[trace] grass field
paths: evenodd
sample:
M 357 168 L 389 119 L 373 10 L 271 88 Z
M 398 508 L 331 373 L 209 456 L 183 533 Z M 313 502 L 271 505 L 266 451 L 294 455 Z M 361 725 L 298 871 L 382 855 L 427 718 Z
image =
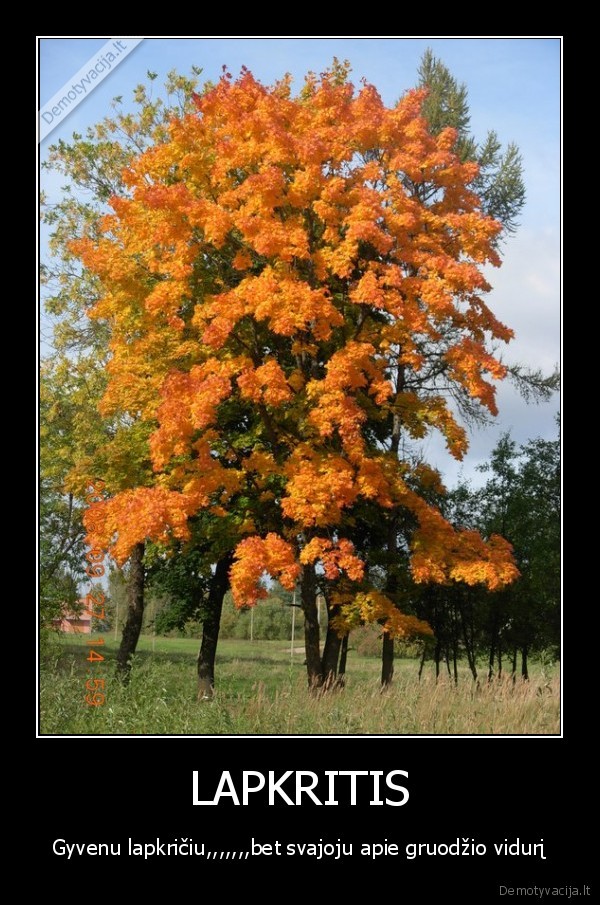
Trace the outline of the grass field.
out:
M 124 687 L 114 677 L 114 658 L 118 644 L 107 637 L 105 647 L 94 648 L 107 656 L 103 662 L 85 662 L 90 649 L 82 637 L 64 636 L 45 647 L 41 661 L 40 732 L 44 735 L 257 735 L 298 735 L 559 734 L 560 707 L 558 669 L 533 665 L 530 682 L 513 682 L 508 678 L 476 688 L 465 668 L 456 687 L 446 676 L 437 683 L 430 665 L 418 681 L 418 664 L 415 660 L 397 659 L 393 687 L 382 694 L 379 687 L 379 659 L 349 654 L 346 688 L 317 698 L 307 695 L 303 652 L 299 645 L 292 661 L 286 642 L 221 640 L 217 660 L 217 692 L 213 701 L 198 703 L 195 698 L 197 640 L 190 639 L 141 638 L 129 686 Z M 91 707 L 84 701 L 86 679 L 105 679 L 105 703 Z

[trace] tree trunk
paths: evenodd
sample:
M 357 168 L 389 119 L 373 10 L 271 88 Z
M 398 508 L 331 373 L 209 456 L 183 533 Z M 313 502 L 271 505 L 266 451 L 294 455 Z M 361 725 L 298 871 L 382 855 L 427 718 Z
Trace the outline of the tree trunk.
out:
M 463 640 L 465 643 L 465 651 L 467 655 L 467 661 L 473 677 L 473 681 L 477 682 L 477 657 L 475 653 L 475 629 L 473 625 L 473 609 L 470 605 L 468 609 L 468 619 L 464 608 L 460 606 L 460 619 L 463 631 Z
M 341 643 L 341 649 L 339 666 L 338 677 L 338 682 L 342 687 L 345 683 L 345 677 L 349 639 L 349 632 L 343 636 Z
M 463 639 L 465 646 L 465 650 L 468 662 L 469 668 L 472 674 L 474 682 L 478 677 L 477 673 L 476 662 L 473 640 L 473 635 L 468 633 L 467 628 L 464 611 L 461 610 L 461 620 L 463 631 Z
M 523 680 L 527 681 L 529 680 L 528 669 L 528 645 L 523 643 L 522 650 L 522 662 L 521 675 Z
M 518 649 L 516 644 L 513 649 L 512 661 L 511 672 L 513 683 L 514 684 L 516 680 L 517 666 L 518 653 Z
M 453 669 L 453 676 L 455 684 L 458 684 L 458 670 L 457 666 L 458 658 L 458 630 L 457 625 L 458 621 L 457 616 L 457 609 L 456 604 L 454 601 L 452 604 L 450 616 L 451 616 L 451 649 Z
M 332 688 L 336 683 L 338 668 L 338 662 L 342 642 L 342 638 L 332 626 L 332 621 L 339 611 L 339 606 L 331 606 L 327 602 L 327 608 L 328 622 L 325 641 L 321 663 L 321 668 L 323 684 L 324 688 Z
M 488 666 L 488 682 L 491 682 L 494 674 L 495 643 L 495 634 L 490 643 L 489 657 Z
M 498 678 L 500 679 L 502 676 L 502 650 L 500 642 L 498 645 L 497 655 L 498 667 Z
M 384 631 L 383 635 L 382 658 L 382 663 L 381 684 L 384 688 L 389 686 L 392 682 L 394 671 L 394 638 Z
M 198 685 L 197 700 L 209 700 L 214 696 L 215 674 L 215 663 L 223 601 L 229 586 L 229 570 L 233 561 L 233 556 L 230 552 L 217 563 L 214 574 L 211 579 L 207 603 L 203 620 L 203 630 L 202 639 L 197 661 Z
M 144 588 L 145 580 L 143 560 L 145 547 L 143 543 L 137 543 L 134 548 L 129 561 L 129 571 L 127 591 L 128 603 L 127 616 L 117 657 L 117 673 L 125 683 L 129 680 L 133 656 L 136 650 L 142 626 L 144 607 Z
M 322 679 L 320 649 L 320 633 L 318 619 L 316 578 L 314 566 L 306 565 L 302 568 L 301 587 L 301 600 L 304 617 L 305 649 L 308 682 L 309 690 L 313 691 L 322 685 Z
M 385 589 L 388 594 L 393 595 L 398 591 L 398 584 L 395 559 L 397 555 L 398 545 L 398 524 L 396 516 L 392 514 L 388 529 L 388 572 Z M 394 638 L 384 631 L 383 635 L 381 684 L 383 688 L 389 687 L 392 682 L 394 670 Z M 401 417 L 397 410 L 392 416 L 392 429 L 390 441 L 390 452 L 396 458 L 399 450 L 401 429 Z M 396 378 L 396 399 L 404 390 L 405 378 L 404 365 L 398 364 Z
M 396 564 L 394 560 L 397 554 L 397 524 L 396 520 L 393 516 L 389 525 L 388 540 L 388 574 L 385 587 L 385 591 L 389 594 L 392 600 L 398 588 L 398 583 L 396 571 Z M 383 631 L 381 684 L 382 688 L 386 688 L 390 686 L 392 682 L 394 671 L 394 638 L 388 633 Z

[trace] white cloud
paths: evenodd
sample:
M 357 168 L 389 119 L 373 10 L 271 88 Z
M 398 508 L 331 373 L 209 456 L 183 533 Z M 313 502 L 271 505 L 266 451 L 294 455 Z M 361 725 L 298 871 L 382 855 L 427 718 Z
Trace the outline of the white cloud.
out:
M 494 288 L 487 298 L 488 305 L 499 319 L 515 331 L 515 339 L 501 350 L 506 363 L 519 363 L 533 369 L 540 368 L 549 374 L 560 361 L 560 316 L 561 312 L 560 259 L 560 241 L 557 231 L 548 229 L 538 232 L 524 230 L 507 243 L 503 251 L 504 264 L 500 269 L 491 269 L 485 274 Z M 469 451 L 462 463 L 456 462 L 448 453 L 440 436 L 432 435 L 426 442 L 424 451 L 428 461 L 440 469 L 448 486 L 452 486 L 461 475 L 479 484 L 482 480 L 475 467 L 485 462 L 501 434 L 508 431 L 518 444 L 538 436 L 550 439 L 556 436 L 555 416 L 560 407 L 557 393 L 548 403 L 539 405 L 526 403 L 510 383 L 506 381 L 498 386 L 497 399 L 499 414 L 492 427 L 471 430 Z
M 515 331 L 515 339 L 509 344 L 505 357 L 507 361 L 520 361 L 532 367 L 550 367 L 559 359 L 560 339 L 560 243 L 557 231 L 547 230 L 543 232 L 524 231 L 508 242 L 505 252 L 504 263 L 500 269 L 487 274 L 494 288 L 489 297 L 489 303 L 496 315 Z

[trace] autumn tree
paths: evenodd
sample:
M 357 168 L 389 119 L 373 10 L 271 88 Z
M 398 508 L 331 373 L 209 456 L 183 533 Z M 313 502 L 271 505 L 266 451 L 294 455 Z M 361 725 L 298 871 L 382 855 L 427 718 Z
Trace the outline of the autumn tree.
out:
M 77 413 L 70 439 L 70 461 L 63 471 L 64 490 L 80 500 L 93 477 L 101 475 L 108 494 L 151 484 L 154 479 L 148 452 L 148 436 L 156 426 L 150 409 L 120 407 L 105 399 L 107 374 L 110 367 L 109 328 L 105 322 L 88 318 L 87 313 L 98 302 L 98 279 L 91 270 L 80 267 L 70 246 L 73 236 L 84 234 L 89 238 L 97 238 L 109 197 L 126 197 L 129 190 L 122 177 L 127 164 L 148 145 L 161 143 L 166 137 L 168 120 L 189 110 L 201 70 L 194 66 L 190 79 L 171 72 L 166 81 L 164 98 L 153 97 L 152 85 L 157 75 L 148 72 L 149 86 L 139 85 L 134 93 L 135 113 L 122 111 L 122 98 L 114 99 L 115 112 L 82 135 L 74 134 L 71 142 L 62 140 L 51 146 L 44 167 L 65 179 L 60 200 L 56 204 L 42 197 L 42 220 L 49 233 L 49 256 L 42 266 L 46 316 L 53 323 L 48 359 L 71 395 L 72 406 Z M 207 697 L 206 681 L 212 687 L 222 596 L 229 585 L 228 571 L 236 541 L 235 529 L 226 534 L 222 522 L 213 532 L 205 512 L 197 532 L 203 536 L 171 551 L 168 559 L 149 549 L 150 564 L 146 562 L 144 542 L 134 545 L 126 566 L 129 603 L 117 660 L 118 671 L 127 678 L 143 622 L 145 591 L 148 568 L 155 583 L 168 585 L 175 573 L 188 576 L 187 606 L 198 608 L 197 588 L 192 578 L 198 568 L 198 553 L 202 550 L 202 572 L 206 597 L 201 600 L 205 629 L 198 661 L 200 696 Z M 164 375 L 159 370 L 153 377 L 158 384 L 147 389 L 151 396 Z
M 195 68 L 191 79 L 170 72 L 165 88 L 166 98 L 154 97 L 150 87 L 139 85 L 134 94 L 135 113 L 122 111 L 122 98 L 115 99 L 115 112 L 83 135 L 74 134 L 71 142 L 62 140 L 50 147 L 44 168 L 64 178 L 61 198 L 56 202 L 42 196 L 42 221 L 48 232 L 48 256 L 42 266 L 42 282 L 45 294 L 45 315 L 51 326 L 46 368 L 52 374 L 63 399 L 61 411 L 71 411 L 67 440 L 63 439 L 60 494 L 70 501 L 71 512 L 78 513 L 87 485 L 101 476 L 108 493 L 113 494 L 130 487 L 141 487 L 154 481 L 148 453 L 148 437 L 156 425 L 139 412 L 125 415 L 117 409 L 103 408 L 101 402 L 106 389 L 109 331 L 105 323 L 87 318 L 87 312 L 99 299 L 99 283 L 92 271 L 81 268 L 69 245 L 75 235 L 97 238 L 109 197 L 127 196 L 128 190 L 122 178 L 123 169 L 144 147 L 164 140 L 169 117 L 189 110 L 200 70 Z M 141 542 L 132 549 L 127 570 L 129 603 L 117 662 L 120 672 L 127 676 L 142 626 L 145 582 L 144 546 Z M 51 546 L 56 532 L 42 513 L 42 547 Z M 51 426 L 43 425 L 42 456 L 56 453 L 45 434 Z M 56 404 L 47 410 L 57 425 Z M 148 73 L 150 85 L 156 74 Z M 210 572 L 210 562 L 204 567 Z
M 480 199 L 470 188 L 480 168 L 455 154 L 456 130 L 432 134 L 420 110 L 427 92 L 413 90 L 388 109 L 372 85 L 354 91 L 346 66 L 338 63 L 320 77 L 310 74 L 296 97 L 287 78 L 269 89 L 244 70 L 236 81 L 226 72 L 218 84 L 197 98 L 197 111 L 171 120 L 168 138 L 133 158 L 123 177 L 131 195 L 111 198 L 112 213 L 103 220 L 103 237 L 78 240 L 70 246 L 101 282 L 104 292 L 90 313 L 111 331 L 109 382 L 103 405 L 159 424 L 149 442 L 155 478 L 153 485 L 131 488 L 89 508 L 85 520 L 91 542 L 108 546 L 120 561 L 147 538 L 166 545 L 191 540 L 193 521 L 203 510 L 225 519 L 235 512 L 239 537 L 229 575 L 236 603 L 253 606 L 265 593 L 260 579 L 266 571 L 288 589 L 300 578 L 309 685 L 324 682 L 316 604 L 317 582 L 324 580 L 340 606 L 338 632 L 357 620 L 378 620 L 389 636 L 430 629 L 395 606 L 392 594 L 370 586 L 351 534 L 364 504 L 393 517 L 408 511 L 417 524 L 410 540 L 410 571 L 415 582 L 459 580 L 499 588 L 517 576 L 508 544 L 496 534 L 484 541 L 477 532 L 456 530 L 416 488 L 439 477 L 428 468 L 402 458 L 401 436 L 421 440 L 432 428 L 442 432 L 450 453 L 460 459 L 468 446 L 466 435 L 436 377 L 473 405 L 495 414 L 495 384 L 507 371 L 492 348 L 513 336 L 488 308 L 482 265 L 501 263 L 495 245 L 502 225 L 482 211 Z M 425 201 L 416 189 L 426 183 L 436 189 Z

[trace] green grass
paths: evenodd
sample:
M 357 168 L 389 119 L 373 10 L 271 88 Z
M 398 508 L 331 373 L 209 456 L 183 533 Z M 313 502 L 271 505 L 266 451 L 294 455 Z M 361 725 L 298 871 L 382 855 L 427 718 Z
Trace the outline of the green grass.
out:
M 557 670 L 534 665 L 529 683 L 507 679 L 476 687 L 463 667 L 457 687 L 445 677 L 436 683 L 430 665 L 418 682 L 416 660 L 396 659 L 393 687 L 382 694 L 379 685 L 380 664 L 376 657 L 349 656 L 346 688 L 316 698 L 307 694 L 303 653 L 297 652 L 291 661 L 289 647 L 282 641 L 222 640 L 217 659 L 217 692 L 213 701 L 197 703 L 195 695 L 197 640 L 142 637 L 129 684 L 126 688 L 113 676 L 117 643 L 105 636 L 106 646 L 94 648 L 107 656 L 103 662 L 86 663 L 89 647 L 79 637 L 63 636 L 43 652 L 41 676 L 40 725 L 41 734 L 76 735 L 146 735 L 363 734 L 408 735 L 441 734 L 555 734 L 559 732 L 559 686 Z M 85 681 L 89 678 L 105 679 L 105 703 L 96 707 L 85 704 Z

